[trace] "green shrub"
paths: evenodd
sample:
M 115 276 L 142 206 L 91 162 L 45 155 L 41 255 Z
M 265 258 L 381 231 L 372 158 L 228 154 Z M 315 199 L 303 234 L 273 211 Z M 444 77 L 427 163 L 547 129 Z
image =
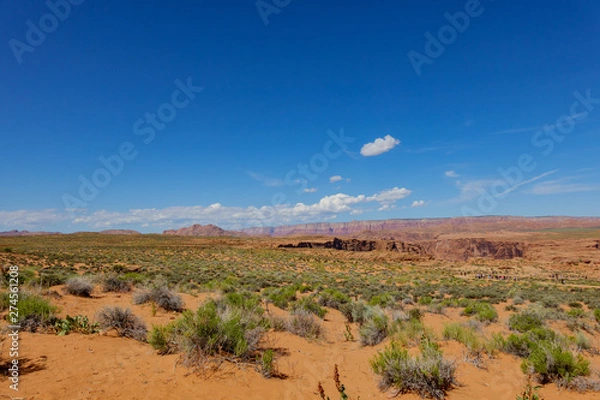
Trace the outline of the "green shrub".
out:
M 320 318 L 323 319 L 327 312 L 327 310 L 319 306 L 319 304 L 311 297 L 304 297 L 294 302 L 292 306 L 292 310 L 304 310 L 312 313 L 316 315 Z
M 454 363 L 443 358 L 442 354 L 436 346 L 431 344 L 423 344 L 420 356 L 414 357 L 410 356 L 406 350 L 396 343 L 393 343 L 370 360 L 371 367 L 375 373 L 381 377 L 379 385 L 382 390 L 393 388 L 400 394 L 415 393 L 423 397 L 431 397 L 435 399 L 444 399 L 447 391 L 453 388 L 456 384 Z
M 523 311 L 523 312 L 511 315 L 508 322 L 510 329 L 521 333 L 526 332 L 533 329 L 542 327 L 544 323 L 540 315 L 537 314 L 530 311 Z
M 493 306 L 488 303 L 476 302 L 466 306 L 463 312 L 463 315 L 471 316 L 475 315 L 476 319 L 482 322 L 490 323 L 496 321 L 498 317 L 497 313 Z
M 64 320 L 59 320 L 55 322 L 54 327 L 56 332 L 58 336 L 67 335 L 71 333 L 90 334 L 99 333 L 99 323 L 90 323 L 88 317 L 79 315 L 72 317 L 68 315 Z
M 575 318 L 581 318 L 585 317 L 586 314 L 584 310 L 580 308 L 573 308 L 569 310 L 568 310 L 566 314 L 570 317 Z
M 444 338 L 454 340 L 462 344 L 466 347 L 468 352 L 467 356 L 467 360 L 478 367 L 483 367 L 483 362 L 482 357 L 486 355 L 491 358 L 503 344 L 503 340 L 501 336 L 495 336 L 490 340 L 486 340 L 479 335 L 473 327 L 454 322 L 445 325 L 442 333 Z
M 273 287 L 265 289 L 263 293 L 274 305 L 282 309 L 287 309 L 289 303 L 295 301 L 297 297 L 297 286 L 286 286 L 278 288 L 280 287 L 275 288 Z
M 558 381 L 563 379 L 568 381 L 575 377 L 589 375 L 590 371 L 589 366 L 590 363 L 580 355 L 575 356 L 568 349 L 564 349 L 559 343 L 548 341 L 541 341 L 539 344 L 523 362 L 521 366 L 524 373 L 534 373 L 540 383 L 545 383 Z
M 119 336 L 130 338 L 141 341 L 146 341 L 147 331 L 146 325 L 139 317 L 135 316 L 129 308 L 125 309 L 118 307 L 104 307 L 98 314 L 98 322 L 101 329 L 106 330 L 115 329 Z
M 394 334 L 394 340 L 402 345 L 411 346 L 419 346 L 422 342 L 433 341 L 436 339 L 435 333 L 429 328 L 425 327 L 421 320 L 412 318 L 404 321 L 397 321 L 395 325 L 390 329 Z
M 423 296 L 419 298 L 418 303 L 418 304 L 423 305 L 429 305 L 431 304 L 433 299 L 432 298 L 431 296 Z
M 594 315 L 595 320 L 598 322 L 600 322 L 600 309 L 595 309 L 593 313 Z
M 249 312 L 238 305 L 239 297 L 233 297 L 229 301 L 226 297 L 219 302 L 210 299 L 195 312 L 185 310 L 178 319 L 163 327 L 154 327 L 148 336 L 149 343 L 160 353 L 164 354 L 168 353 L 181 352 L 184 364 L 188 366 L 199 367 L 208 357 L 221 355 L 232 356 L 239 359 L 246 360 L 257 350 L 259 342 L 264 332 L 265 320 L 257 313 Z
M 270 378 L 276 375 L 276 369 L 274 361 L 274 352 L 272 349 L 268 349 L 259 356 L 257 360 L 260 368 L 261 374 L 266 378 Z
M 343 304 L 339 309 L 346 318 L 348 322 L 352 323 L 353 322 L 361 324 L 365 322 L 366 313 L 369 307 L 365 302 L 360 300 L 358 301 L 352 301 L 349 303 Z
M 40 296 L 26 292 L 20 292 L 18 295 L 18 302 L 15 293 L 4 293 L 2 296 L 2 309 L 9 311 L 5 319 L 11 324 L 19 324 L 24 331 L 35 332 L 41 328 L 46 328 L 51 326 L 55 323 L 57 308 L 51 305 L 47 300 Z M 18 312 L 10 308 L 11 306 L 17 308 Z
M 328 307 L 339 310 L 342 306 L 350 302 L 351 300 L 347 295 L 336 289 L 327 288 L 318 292 L 316 298 L 317 303 L 321 306 Z
M 360 341 L 362 345 L 371 346 L 378 344 L 388 336 L 389 320 L 383 311 L 378 307 L 370 307 L 366 314 L 366 319 L 359 329 Z

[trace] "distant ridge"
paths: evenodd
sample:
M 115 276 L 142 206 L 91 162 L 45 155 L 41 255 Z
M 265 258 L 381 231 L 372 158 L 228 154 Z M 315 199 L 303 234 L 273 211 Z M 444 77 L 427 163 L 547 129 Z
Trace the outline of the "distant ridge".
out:
M 174 230 L 165 230 L 162 234 L 169 235 L 186 236 L 207 237 L 217 237 L 232 236 L 236 237 L 243 236 L 247 236 L 243 233 L 235 231 L 231 231 L 225 230 L 215 225 L 209 224 L 204 226 L 199 224 L 196 224 L 189 227 L 186 227 Z
M 330 223 L 314 223 L 272 227 L 258 227 L 242 229 L 241 231 L 251 236 L 267 236 L 318 235 L 335 236 L 386 237 L 405 234 L 411 236 L 418 235 L 420 240 L 434 235 L 448 233 L 491 232 L 504 230 L 509 231 L 528 231 L 546 229 L 575 228 L 600 228 L 600 217 L 565 217 L 561 216 L 539 217 L 489 216 L 475 217 L 434 218 L 428 219 L 398 219 L 342 222 Z
M 121 229 L 110 229 L 108 230 L 104 230 L 97 233 L 103 234 L 116 235 L 141 235 L 141 233 L 137 231 L 133 230 Z
M 10 231 L 0 232 L 0 237 L 26 236 L 31 236 L 52 235 L 60 235 L 63 233 L 57 232 L 30 232 L 26 230 L 21 231 L 17 230 L 12 230 Z

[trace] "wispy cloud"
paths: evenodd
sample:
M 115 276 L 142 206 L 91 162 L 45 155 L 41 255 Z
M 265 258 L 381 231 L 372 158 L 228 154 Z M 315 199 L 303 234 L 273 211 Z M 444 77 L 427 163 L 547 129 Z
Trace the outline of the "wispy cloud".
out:
M 343 177 L 340 175 L 334 175 L 329 178 L 330 183 L 333 183 L 338 182 L 343 180 Z
M 367 157 L 372 156 L 376 156 L 389 151 L 395 147 L 400 144 L 400 140 L 396 139 L 390 135 L 386 135 L 386 136 L 382 138 L 378 138 L 373 142 L 367 143 L 363 145 L 360 151 L 361 155 Z
M 317 192 L 318 189 L 313 187 L 314 188 L 307 188 L 302 191 L 305 193 L 313 193 Z
M 544 125 L 535 126 L 518 128 L 513 128 L 501 130 L 496 131 L 488 133 L 488 135 L 496 135 L 511 134 L 520 133 L 533 132 L 538 131 L 544 129 Z M 567 121 L 569 121 L 575 124 L 580 122 L 584 120 L 588 116 L 589 112 L 583 112 L 574 115 L 565 117 Z M 556 127 L 556 125 L 547 125 L 546 127 L 551 129 Z
M 570 179 L 560 179 L 556 180 L 550 180 L 543 182 L 541 182 L 533 186 L 528 192 L 529 193 L 537 195 L 548 195 L 569 193 L 582 192 L 595 191 L 600 190 L 600 185 L 596 185 L 579 183 L 566 183 Z
M 458 196 L 448 201 L 450 203 L 463 203 L 473 200 L 486 192 L 489 192 L 492 187 L 496 185 L 501 188 L 508 187 L 503 190 L 500 197 L 504 197 L 519 188 L 544 178 L 557 172 L 558 172 L 558 168 L 533 177 L 527 180 L 521 181 L 515 184 L 510 184 L 502 179 L 480 179 L 464 181 L 458 179 L 455 183 L 460 192 Z
M 453 170 L 447 170 L 449 171 L 445 171 L 444 175 L 447 177 L 452 178 L 457 178 L 461 176 L 458 174 Z
M 253 179 L 259 182 L 264 186 L 269 187 L 280 187 L 285 185 L 285 182 L 281 179 L 268 177 L 262 174 L 251 171 L 246 171 L 246 174 L 252 178 Z

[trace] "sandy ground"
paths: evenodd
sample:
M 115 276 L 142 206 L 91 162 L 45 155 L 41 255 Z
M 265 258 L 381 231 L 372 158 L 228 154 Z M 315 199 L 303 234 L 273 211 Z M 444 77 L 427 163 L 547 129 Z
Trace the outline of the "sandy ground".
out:
M 21 377 L 18 393 L 8 389 L 9 381 L 0 377 L 0 398 L 15 399 L 138 399 L 142 400 L 157 399 L 318 399 L 317 384 L 322 381 L 326 391 L 332 399 L 338 398 L 332 379 L 334 363 L 338 365 L 342 381 L 352 399 L 390 399 L 394 393 L 382 393 L 377 386 L 377 376 L 370 370 L 369 359 L 387 344 L 388 340 L 375 347 L 363 347 L 357 342 L 346 341 L 344 337 L 345 319 L 339 312 L 330 309 L 324 322 L 327 339 L 311 342 L 288 333 L 268 333 L 267 345 L 283 350 L 276 362 L 281 373 L 288 375 L 288 379 L 266 379 L 251 365 L 222 364 L 218 371 L 198 375 L 179 364 L 177 355 L 160 356 L 147 344 L 118 337 L 112 332 L 96 335 L 71 334 L 66 336 L 23 333 L 20 346 L 22 365 L 29 368 Z M 502 354 L 486 363 L 486 369 L 479 369 L 464 361 L 464 348 L 456 342 L 441 342 L 445 357 L 456 360 L 458 378 L 460 386 L 449 392 L 448 399 L 485 399 L 514 400 L 525 384 L 525 378 L 519 367 L 521 361 L 515 357 Z M 129 307 L 150 326 L 165 323 L 175 318 L 177 314 L 158 311 L 153 317 L 150 305 L 132 305 L 131 294 L 100 294 L 93 298 L 85 299 L 66 295 L 52 301 L 62 309 L 61 315 L 88 315 L 92 320 L 99 309 L 107 305 Z M 600 393 L 582 394 L 559 390 L 553 385 L 547 385 L 540 392 L 546 400 L 585 399 L 600 399 Z M 455 309 L 448 309 L 445 316 L 426 314 L 424 323 L 439 334 L 446 322 L 468 320 Z M 505 323 L 508 315 L 499 304 L 500 322 L 485 328 L 485 332 L 508 332 Z M 197 297 L 183 294 L 187 307 L 194 309 L 210 295 L 205 293 Z M 600 369 L 600 356 L 589 357 L 593 368 Z M 414 395 L 403 395 L 402 399 L 419 399 Z M 272 308 L 272 313 L 285 314 L 282 310 Z M 7 354 L 5 340 L 1 354 Z M 593 339 L 596 345 L 600 344 L 597 335 Z M 358 337 L 357 328 L 353 327 L 355 336 Z

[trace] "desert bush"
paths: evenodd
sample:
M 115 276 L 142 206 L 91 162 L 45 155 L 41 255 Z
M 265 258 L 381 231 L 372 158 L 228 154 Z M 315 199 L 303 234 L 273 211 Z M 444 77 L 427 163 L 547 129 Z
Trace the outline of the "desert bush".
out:
M 4 293 L 2 296 L 2 304 L 1 309 L 4 310 L 8 309 L 9 311 L 6 316 L 6 320 L 11 324 L 16 324 L 20 325 L 22 330 L 31 332 L 35 332 L 39 329 L 47 328 L 53 325 L 57 319 L 55 313 L 59 310 L 42 297 L 32 293 L 24 292 L 19 292 L 18 300 L 14 297 L 10 297 L 12 293 Z M 18 313 L 10 313 L 10 306 L 18 307 Z
M 416 308 L 413 308 L 408 311 L 408 315 L 410 320 L 414 320 L 421 321 L 423 316 L 423 314 L 420 309 Z
M 181 312 L 184 308 L 184 303 L 182 297 L 164 286 L 156 286 L 148 290 L 142 290 L 134 293 L 133 298 L 133 304 L 143 304 L 148 302 L 152 302 L 156 304 L 156 306 L 160 307 L 167 311 L 172 311 Z
M 318 292 L 316 298 L 317 303 L 321 306 L 328 307 L 339 310 L 342 305 L 349 303 L 351 300 L 347 295 L 336 289 L 327 288 Z
M 274 357 L 275 353 L 272 349 L 268 349 L 258 356 L 257 355 L 257 359 L 261 374 L 266 378 L 272 378 L 276 373 L 276 369 L 274 361 Z
M 402 299 L 402 304 L 405 305 L 413 305 L 415 304 L 412 298 L 407 297 L 407 298 Z
M 390 333 L 393 333 L 394 341 L 406 346 L 418 346 L 425 341 L 433 341 L 437 339 L 432 329 L 425 327 L 420 319 L 408 319 L 403 321 L 399 320 L 390 328 Z
M 94 287 L 90 280 L 88 278 L 80 277 L 75 277 L 67 280 L 65 284 L 65 290 L 68 294 L 77 296 L 82 297 L 91 297 L 92 292 Z
M 529 311 L 524 311 L 520 313 L 512 314 L 509 318 L 508 324 L 510 329 L 521 333 L 526 332 L 535 328 L 541 328 L 544 324 L 542 317 L 536 313 Z
M 287 322 L 287 330 L 293 334 L 311 340 L 318 339 L 324 334 L 323 328 L 319 321 L 315 317 L 313 313 L 300 309 L 292 312 Z
M 366 303 L 360 300 L 358 301 L 352 301 L 341 306 L 340 310 L 349 323 L 355 322 L 361 324 L 365 321 L 365 317 L 368 307 Z
M 523 298 L 519 296 L 515 296 L 512 301 L 512 304 L 515 305 L 520 305 L 524 304 L 524 300 Z
M 600 309 L 595 309 L 593 313 L 594 317 L 597 322 L 600 322 Z
M 59 271 L 46 271 L 42 270 L 39 274 L 40 275 L 31 282 L 35 284 L 47 288 L 52 286 L 56 286 L 65 284 L 68 279 L 68 273 Z
M 474 302 L 467 306 L 463 311 L 463 315 L 471 316 L 475 315 L 478 320 L 482 322 L 489 323 L 493 322 L 497 320 L 498 316 L 497 312 L 491 304 L 482 302 Z
M 271 287 L 264 290 L 263 295 L 276 306 L 282 309 L 286 309 L 289 305 L 289 303 L 295 301 L 297 297 L 297 286 L 287 286 L 283 287 Z
M 111 275 L 109 276 L 105 276 L 102 280 L 102 291 L 107 292 L 126 293 L 131 291 L 131 286 L 129 282 L 116 276 Z
M 287 330 L 287 321 L 285 318 L 277 316 L 271 316 L 269 320 L 270 321 L 270 325 L 273 330 L 277 332 L 282 332 Z
M 161 354 L 181 352 L 184 364 L 188 366 L 198 367 L 211 356 L 223 356 L 227 358 L 232 357 L 237 359 L 248 360 L 256 351 L 263 334 L 266 320 L 264 320 L 260 314 L 250 311 L 237 303 L 241 299 L 237 297 L 229 298 L 225 297 L 219 301 L 210 300 L 198 308 L 197 312 L 186 311 L 176 320 L 165 326 L 154 327 L 148 336 L 149 343 Z M 248 299 L 243 303 L 248 304 Z
M 378 307 L 370 307 L 367 312 L 365 320 L 359 329 L 360 341 L 362 345 L 371 346 L 378 344 L 388 336 L 389 320 L 383 311 Z
M 589 375 L 590 371 L 589 366 L 590 363 L 580 355 L 575 356 L 572 352 L 565 348 L 559 343 L 551 341 L 541 341 L 522 364 L 521 367 L 524 373 L 534 373 L 540 383 L 556 382 L 564 379 L 569 380 L 576 377 Z
M 559 302 L 555 297 L 551 296 L 544 296 L 540 301 L 540 302 L 544 307 L 549 308 L 556 308 L 559 306 Z
M 393 388 L 400 394 L 412 392 L 424 397 L 431 397 L 435 399 L 444 399 L 447 391 L 457 384 L 455 376 L 455 367 L 454 363 L 443 358 L 441 351 L 432 343 L 422 344 L 421 349 L 421 356 L 411 357 L 406 350 L 396 343 L 392 344 L 381 351 L 370 361 L 371 367 L 376 374 L 381 376 L 379 385 L 382 390 Z
M 418 299 L 418 304 L 423 305 L 427 305 L 431 304 L 433 299 L 432 298 L 431 296 L 423 296 Z
M 55 322 L 54 327 L 56 332 L 58 336 L 67 335 L 71 333 L 90 334 L 99 333 L 99 323 L 90 323 L 90 322 L 87 316 L 78 315 L 73 317 L 67 315 L 64 320 L 59 320 Z
M 292 310 L 304 310 L 310 312 L 314 314 L 320 318 L 323 319 L 327 312 L 327 310 L 323 308 L 311 297 L 305 297 L 295 301 L 292 305 Z
M 577 332 L 574 337 L 573 341 L 578 351 L 590 350 L 592 347 L 590 339 L 583 333 L 582 332 Z
M 125 309 L 118 307 L 106 307 L 99 311 L 97 318 L 100 328 L 106 330 L 115 329 L 119 336 L 130 338 L 141 341 L 146 341 L 147 329 L 145 323 L 139 317 L 135 316 L 129 308 Z
M 568 303 L 569 307 L 574 308 L 580 308 L 578 309 L 582 308 L 582 304 L 579 302 L 575 302 L 577 301 L 573 302 L 573 301 Z
M 443 335 L 444 339 L 452 339 L 464 345 L 467 349 L 467 353 L 466 360 L 478 367 L 483 367 L 483 356 L 486 355 L 491 358 L 496 353 L 498 349 L 502 347 L 503 342 L 502 337 L 497 335 L 488 340 L 485 339 L 478 334 L 475 328 L 458 323 L 453 323 L 445 324 L 443 331 Z
M 427 311 L 434 314 L 444 315 L 445 313 L 445 308 L 443 304 L 441 303 L 432 303 L 427 307 Z

